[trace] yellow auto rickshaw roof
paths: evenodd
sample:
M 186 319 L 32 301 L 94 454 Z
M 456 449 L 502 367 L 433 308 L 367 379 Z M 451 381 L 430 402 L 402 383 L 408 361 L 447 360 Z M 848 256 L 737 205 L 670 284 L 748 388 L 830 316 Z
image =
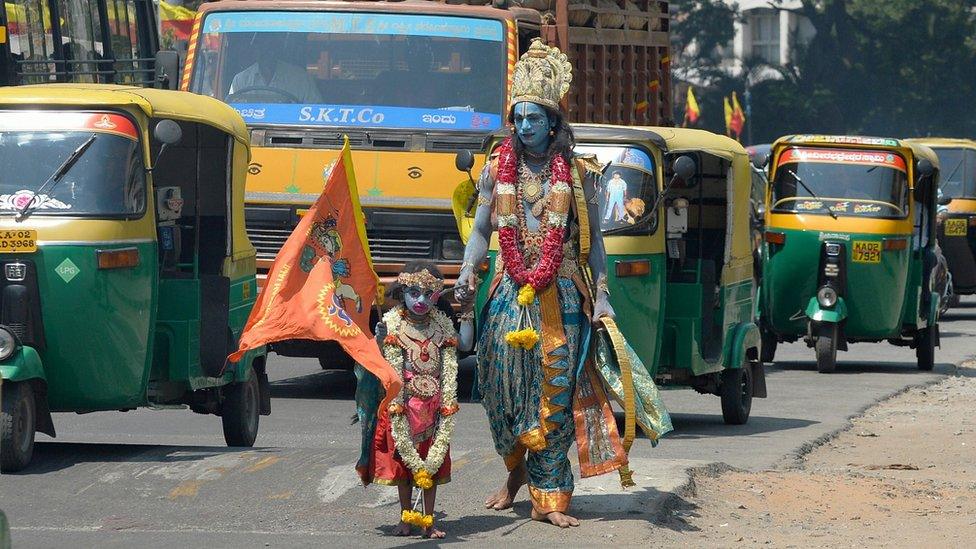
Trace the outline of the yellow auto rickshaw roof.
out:
M 737 155 L 748 155 L 744 147 L 739 143 L 731 138 L 700 129 L 668 127 L 650 127 L 620 126 L 604 124 L 573 124 L 573 128 L 579 140 L 632 141 L 649 141 L 661 148 L 663 152 L 702 151 L 730 161 Z
M 924 138 L 911 138 L 903 140 L 909 143 L 916 143 L 924 145 L 934 149 L 943 148 L 961 148 L 976 149 L 976 140 L 960 138 L 928 137 Z
M 236 111 L 226 104 L 213 98 L 186 92 L 118 85 L 94 84 L 40 84 L 36 85 L 3 87 L 0 91 L 0 106 L 29 106 L 42 108 L 48 106 L 97 107 L 137 107 L 151 118 L 166 118 L 208 125 L 227 133 L 246 145 L 249 141 L 248 134 L 244 121 Z

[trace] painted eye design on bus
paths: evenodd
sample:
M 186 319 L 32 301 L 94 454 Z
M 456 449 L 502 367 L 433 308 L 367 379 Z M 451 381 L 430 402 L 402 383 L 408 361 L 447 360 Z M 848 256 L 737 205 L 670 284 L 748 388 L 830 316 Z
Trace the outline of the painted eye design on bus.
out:
M 262 164 L 254 162 L 255 163 L 250 163 L 247 170 L 249 174 L 253 175 L 257 175 L 261 173 L 263 167 Z
M 407 168 L 407 175 L 412 179 L 417 179 L 423 176 L 423 172 L 422 168 L 416 166 L 412 166 Z

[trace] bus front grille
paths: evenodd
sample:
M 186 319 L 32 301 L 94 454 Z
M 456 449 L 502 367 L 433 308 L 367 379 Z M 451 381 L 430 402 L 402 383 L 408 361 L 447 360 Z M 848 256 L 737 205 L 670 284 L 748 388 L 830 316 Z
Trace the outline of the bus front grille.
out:
M 434 253 L 434 241 L 432 237 L 421 236 L 392 232 L 376 232 L 368 231 L 368 239 L 373 259 L 377 262 L 402 262 L 407 260 L 432 258 Z M 291 230 L 285 228 L 259 225 L 248 223 L 247 228 L 248 237 L 257 250 L 257 260 L 273 260 L 280 249 L 291 234 Z

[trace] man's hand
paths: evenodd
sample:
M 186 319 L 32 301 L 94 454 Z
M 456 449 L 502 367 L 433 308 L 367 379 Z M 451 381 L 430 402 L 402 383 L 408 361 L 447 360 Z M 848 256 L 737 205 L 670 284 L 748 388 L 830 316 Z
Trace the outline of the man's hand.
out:
M 460 271 L 459 276 L 455 285 L 455 297 L 460 304 L 464 307 L 471 305 L 475 301 L 477 287 L 475 274 L 471 267 L 466 267 Z
M 612 319 L 615 318 L 615 313 L 609 302 L 608 296 L 602 292 L 598 292 L 598 295 L 595 301 L 594 306 L 593 314 L 591 319 L 594 324 L 598 322 L 601 317 L 608 317 Z

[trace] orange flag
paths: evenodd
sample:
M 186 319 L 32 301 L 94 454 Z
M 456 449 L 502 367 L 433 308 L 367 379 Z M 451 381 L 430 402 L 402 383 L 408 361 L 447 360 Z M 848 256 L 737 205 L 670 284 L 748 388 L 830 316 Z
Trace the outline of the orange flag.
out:
M 246 351 L 270 343 L 293 339 L 336 340 L 350 356 L 379 379 L 386 391 L 383 407 L 401 388 L 399 376 L 381 354 L 368 326 L 370 310 L 377 294 L 378 280 L 371 261 L 347 137 L 340 155 L 329 171 L 323 192 L 304 216 L 277 255 L 268 276 L 265 288 L 260 293 L 240 339 L 239 349 L 228 358 L 233 362 L 239 361 Z

